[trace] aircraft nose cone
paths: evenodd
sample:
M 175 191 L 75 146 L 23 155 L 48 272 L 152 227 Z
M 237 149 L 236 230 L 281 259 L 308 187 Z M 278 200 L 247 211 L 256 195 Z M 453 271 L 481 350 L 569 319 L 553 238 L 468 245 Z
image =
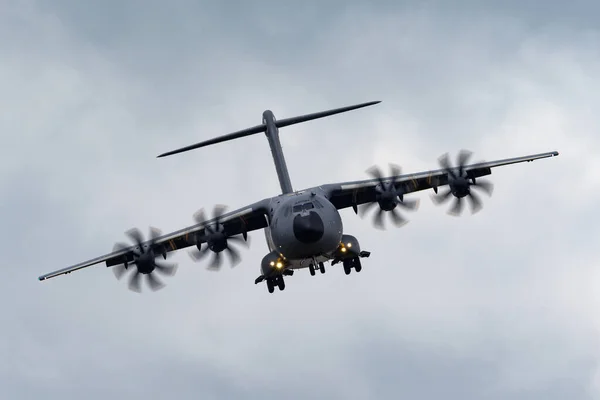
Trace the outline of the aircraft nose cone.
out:
M 318 214 L 313 211 L 312 210 L 308 216 L 303 216 L 299 215 L 294 218 L 293 229 L 295 237 L 302 243 L 314 243 L 321 239 L 324 233 L 324 225 L 322 220 Z

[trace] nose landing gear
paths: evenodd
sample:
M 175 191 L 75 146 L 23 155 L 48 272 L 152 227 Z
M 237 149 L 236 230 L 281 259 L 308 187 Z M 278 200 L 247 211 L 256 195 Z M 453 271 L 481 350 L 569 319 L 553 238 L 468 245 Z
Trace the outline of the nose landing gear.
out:
M 318 269 L 323 274 L 326 272 L 325 267 L 323 262 L 319 262 L 313 261 L 313 262 L 309 264 L 309 270 L 311 275 L 314 276 L 316 273 L 316 269 Z M 315 265 L 317 265 L 317 266 L 315 269 Z

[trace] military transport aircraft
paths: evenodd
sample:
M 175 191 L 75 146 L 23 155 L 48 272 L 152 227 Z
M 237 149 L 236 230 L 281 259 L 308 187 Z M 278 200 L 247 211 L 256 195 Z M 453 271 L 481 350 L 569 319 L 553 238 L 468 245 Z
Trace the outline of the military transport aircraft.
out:
M 270 294 L 277 287 L 283 291 L 285 287 L 284 277 L 293 275 L 295 270 L 307 268 L 313 276 L 316 270 L 325 273 L 325 262 L 342 263 L 346 275 L 362 269 L 361 259 L 371 254 L 361 249 L 360 242 L 356 237 L 345 232 L 339 210 L 350 207 L 362 216 L 367 209 L 375 205 L 379 207 L 374 217 L 374 225 L 382 230 L 384 213 L 389 212 L 392 222 L 399 226 L 407 221 L 398 213 L 398 207 L 415 211 L 419 201 L 405 198 L 408 194 L 432 188 L 436 195 L 431 195 L 435 203 L 442 203 L 454 195 L 455 201 L 449 212 L 458 215 L 464 207 L 463 198 L 469 198 L 472 213 L 482 208 L 480 198 L 472 189 L 480 189 L 491 196 L 493 185 L 478 178 L 491 174 L 491 168 L 556 156 L 556 151 L 520 157 L 466 165 L 472 153 L 463 150 L 458 154 L 456 166 L 451 166 L 447 153 L 439 158 L 440 169 L 402 175 L 399 166 L 391 165 L 391 175 L 386 177 L 375 167 L 368 170 L 373 179 L 321 185 L 294 192 L 279 139 L 279 128 L 377 104 L 380 100 L 316 113 L 278 120 L 270 110 L 263 111 L 261 124 L 256 126 L 159 155 L 163 157 L 213 144 L 264 132 L 268 140 L 282 193 L 226 213 L 224 205 L 215 207 L 212 218 L 207 220 L 202 210 L 195 214 L 196 224 L 165 235 L 151 227 L 149 240 L 144 241 L 143 235 L 135 228 L 125 233 L 134 241 L 134 245 L 116 244 L 113 252 L 39 277 L 41 281 L 104 262 L 119 279 L 130 269 L 134 270 L 129 281 L 129 289 L 141 292 L 141 278 L 144 274 L 152 291 L 165 286 L 153 273 L 173 276 L 177 265 L 166 264 L 157 259 L 160 255 L 166 260 L 168 253 L 191 246 L 190 256 L 195 260 L 200 260 L 212 251 L 214 257 L 208 268 L 218 269 L 222 262 L 222 252 L 227 251 L 234 266 L 240 261 L 239 252 L 230 244 L 237 243 L 248 245 L 248 232 L 264 229 L 269 252 L 261 261 L 259 277 L 255 279 L 255 284 L 265 281 Z M 448 185 L 443 193 L 438 193 L 438 188 Z

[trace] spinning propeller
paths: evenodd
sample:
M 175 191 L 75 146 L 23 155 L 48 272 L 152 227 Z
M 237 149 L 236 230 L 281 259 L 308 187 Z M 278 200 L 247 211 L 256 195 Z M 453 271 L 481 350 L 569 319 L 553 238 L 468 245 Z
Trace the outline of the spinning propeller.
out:
M 386 229 L 383 220 L 383 216 L 386 211 L 390 212 L 392 222 L 398 227 L 404 225 L 409 222 L 400 214 L 396 206 L 400 206 L 411 211 L 417 209 L 419 205 L 419 200 L 405 200 L 403 197 L 404 193 L 395 187 L 397 176 L 401 174 L 401 167 L 390 163 L 392 180 L 385 180 L 380 169 L 376 166 L 369 168 L 366 172 L 380 182 L 376 187 L 376 201 L 368 203 L 361 206 L 361 218 L 376 204 L 379 204 L 379 210 L 374 214 L 373 221 L 373 225 L 378 229 Z
M 196 248 L 189 251 L 190 257 L 197 262 L 206 257 L 209 252 L 213 251 L 213 256 L 208 268 L 212 270 L 219 270 L 222 264 L 223 259 L 222 254 L 223 250 L 227 252 L 231 261 L 232 267 L 238 264 L 241 260 L 238 250 L 231 246 L 231 242 L 242 244 L 247 247 L 249 246 L 247 234 L 243 233 L 243 239 L 238 236 L 229 236 L 220 220 L 227 207 L 223 205 L 216 205 L 213 210 L 213 215 L 214 221 L 209 225 L 204 228 L 205 234 L 201 236 L 197 236 L 195 239 Z M 194 214 L 194 218 L 198 224 L 204 224 L 206 221 L 204 210 L 202 208 Z M 204 241 L 208 246 L 202 247 Z
M 166 286 L 156 276 L 154 272 L 167 276 L 173 276 L 177 268 L 177 264 L 157 262 L 153 246 L 156 240 L 162 233 L 159 229 L 150 227 L 150 240 L 148 244 L 143 245 L 143 236 L 140 231 L 136 228 L 131 229 L 125 233 L 137 246 L 133 251 L 134 260 L 132 264 L 137 268 L 131 276 L 129 280 L 129 289 L 136 292 L 141 292 L 141 285 L 142 275 L 145 275 L 148 284 L 151 290 L 156 291 Z M 119 265 L 113 267 L 113 271 L 117 279 L 121 279 L 128 270 L 130 264 L 126 263 Z M 116 243 L 114 247 L 114 251 L 118 251 L 130 247 L 129 245 L 122 243 Z M 166 258 L 166 253 L 163 253 L 163 258 Z
M 493 183 L 486 181 L 476 180 L 463 170 L 472 154 L 469 150 L 461 150 L 457 157 L 457 167 L 451 167 L 449 160 L 448 152 L 438 159 L 440 166 L 448 173 L 448 187 L 447 191 L 436 195 L 432 195 L 431 197 L 435 204 L 440 204 L 445 202 L 449 199 L 451 195 L 455 196 L 454 204 L 448 211 L 449 214 L 457 216 L 462 213 L 464 206 L 463 197 L 469 197 L 471 208 L 473 214 L 479 211 L 483 206 L 479 196 L 470 189 L 473 187 L 483 190 L 490 197 L 493 191 Z

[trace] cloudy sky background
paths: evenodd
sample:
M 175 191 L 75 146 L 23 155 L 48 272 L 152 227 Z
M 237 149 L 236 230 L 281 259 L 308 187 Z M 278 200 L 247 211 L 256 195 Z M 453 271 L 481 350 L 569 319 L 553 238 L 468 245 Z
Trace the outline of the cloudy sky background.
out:
M 0 337 L 0 397 L 9 399 L 204 398 L 331 398 L 600 399 L 598 260 L 600 181 L 600 119 L 595 112 L 600 101 L 598 7 L 594 1 L 564 2 L 421 2 L 278 2 L 106 1 L 102 2 L 2 0 L 0 6 L 0 127 L 3 145 L 0 180 L 4 280 L 0 283 L 3 322 Z M 348 210 L 342 211 L 346 228 L 372 253 L 360 274 L 345 275 L 338 265 L 312 278 L 306 270 L 287 280 L 286 292 L 269 294 L 264 285 L 253 285 L 266 249 L 263 232 L 255 232 L 242 265 L 215 274 L 178 253 L 179 272 L 160 293 L 135 294 L 102 265 L 41 283 L 36 276 L 109 252 L 128 228 L 156 226 L 167 232 L 189 225 L 195 210 L 222 202 L 234 209 L 277 193 L 279 188 L 266 138 L 259 135 L 164 159 L 154 158 L 159 153 L 259 123 L 263 109 L 271 109 L 280 118 L 372 100 L 384 101 L 377 106 L 284 129 L 281 136 L 294 188 L 366 178 L 365 170 L 373 164 L 399 163 L 405 172 L 436 168 L 438 155 L 468 147 L 478 161 L 558 150 L 561 157 L 494 169 L 495 192 L 477 216 L 450 217 L 420 192 L 421 206 L 404 228 L 380 232 Z

